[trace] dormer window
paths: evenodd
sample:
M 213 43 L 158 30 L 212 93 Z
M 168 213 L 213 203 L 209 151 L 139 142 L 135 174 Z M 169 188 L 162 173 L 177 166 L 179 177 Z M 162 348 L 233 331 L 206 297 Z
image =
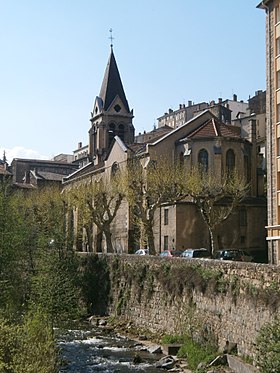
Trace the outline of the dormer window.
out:
M 120 112 L 121 108 L 120 105 L 116 104 L 114 107 L 114 109 L 117 113 Z

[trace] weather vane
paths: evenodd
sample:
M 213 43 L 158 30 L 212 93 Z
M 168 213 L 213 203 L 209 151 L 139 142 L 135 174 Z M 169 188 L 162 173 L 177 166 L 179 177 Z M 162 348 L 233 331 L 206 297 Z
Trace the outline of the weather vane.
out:
M 110 43 L 111 50 L 113 47 L 113 39 L 114 39 L 112 35 L 113 30 L 112 29 L 112 28 L 109 29 L 110 35 L 109 39 L 111 40 L 111 45 Z

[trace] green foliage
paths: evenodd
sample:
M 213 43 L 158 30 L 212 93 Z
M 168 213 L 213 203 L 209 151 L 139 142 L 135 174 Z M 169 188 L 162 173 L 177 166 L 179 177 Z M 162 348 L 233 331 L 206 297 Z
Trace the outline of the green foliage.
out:
M 91 180 L 89 183 L 83 182 L 76 185 L 76 186 L 65 191 L 66 196 L 70 207 L 75 209 L 79 214 L 78 225 L 79 223 L 78 229 L 80 232 L 84 229 L 86 231 L 89 248 L 92 250 L 93 244 L 91 241 L 92 235 L 92 227 L 94 223 L 97 227 L 100 234 L 105 234 L 107 248 L 107 252 L 113 252 L 113 246 L 111 236 L 111 224 L 115 217 L 120 207 L 125 195 L 124 190 L 122 172 L 118 171 L 115 175 L 110 178 L 105 176 L 98 179 Z
M 107 313 L 109 300 L 110 284 L 109 271 L 108 264 L 105 257 L 97 255 L 91 255 L 81 260 L 81 268 L 83 269 L 81 276 L 82 297 L 85 301 L 88 313 L 93 314 L 103 315 Z M 112 267 L 115 268 L 111 270 L 111 274 L 116 276 L 112 278 L 112 283 L 115 284 L 120 280 L 119 267 L 119 261 L 118 257 L 114 257 L 112 263 Z
M 27 313 L 21 325 L 14 324 L 9 322 L 2 317 L 0 320 L 0 372 L 7 373 L 56 373 L 58 353 L 53 336 L 52 326 L 46 314 L 40 309 L 36 309 Z
M 262 327 L 257 338 L 256 344 L 257 354 L 257 363 L 262 373 L 278 373 L 280 370 L 280 319 L 278 316 L 272 323 L 266 324 Z
M 183 345 L 178 352 L 177 355 L 180 358 L 186 358 L 188 363 L 188 365 L 192 370 L 196 370 L 199 363 L 203 362 L 207 364 L 212 361 L 215 357 L 216 356 L 216 352 L 214 348 L 210 346 L 206 345 L 203 346 L 195 342 L 190 338 L 186 337 L 186 338 Z
M 79 285 L 80 285 L 80 281 L 78 273 L 78 264 L 73 254 L 71 252 L 62 254 L 56 250 L 47 249 L 41 253 L 41 257 L 37 264 L 36 273 L 32 278 L 31 293 L 30 297 L 33 304 L 40 305 L 51 318 L 54 321 L 62 321 L 80 316 L 81 306 L 79 302 L 81 293 Z
M 15 193 L 8 182 L 2 181 L 0 184 L 0 285 L 1 289 L 0 296 L 0 309 L 7 314 L 13 314 L 18 311 L 26 296 L 28 289 L 28 280 L 26 276 L 28 269 L 28 264 L 27 253 L 25 250 L 28 239 L 28 228 L 24 216 L 19 209 L 17 203 L 20 198 L 20 193 Z
M 162 338 L 162 344 L 180 344 L 185 342 L 185 338 L 187 338 L 183 335 L 164 335 Z
M 65 218 L 66 206 L 59 189 L 51 187 L 40 190 L 35 190 L 24 192 L 11 189 L 9 183 L 4 180 L 0 185 L 0 316 L 0 372 L 15 373 L 51 373 L 56 372 L 57 353 L 52 332 L 53 322 L 77 317 L 81 312 L 80 293 L 80 278 L 75 255 L 69 248 L 69 243 L 66 238 L 66 225 Z M 48 244 L 53 239 L 53 246 Z
M 222 177 L 218 177 L 215 173 L 208 171 L 200 167 L 193 167 L 190 172 L 182 175 L 182 178 L 185 185 L 185 195 L 189 196 L 198 208 L 210 234 L 211 242 L 211 251 L 213 255 L 215 250 L 214 235 L 215 229 L 223 223 L 233 212 L 239 203 L 245 196 L 248 190 L 248 186 L 243 177 L 240 176 L 236 170 Z
M 151 255 L 155 255 L 156 251 L 155 248 L 153 228 L 154 222 L 154 217 L 156 209 L 164 203 L 173 203 L 181 196 L 182 188 L 180 181 L 181 169 L 178 164 L 172 163 L 168 157 L 158 157 L 151 160 L 146 168 L 138 159 L 133 159 L 128 163 L 126 179 L 126 197 L 132 209 L 134 227 L 138 230 L 139 244 L 147 243 Z
M 208 343 L 202 345 L 196 342 L 191 338 L 187 335 L 165 335 L 162 339 L 162 344 L 171 344 L 173 343 L 178 344 L 182 344 L 182 346 L 177 353 L 177 357 L 187 359 L 188 365 L 190 369 L 195 370 L 199 363 L 203 362 L 207 364 L 208 363 L 215 358 L 216 354 L 216 349 Z
M 18 325 L 9 324 L 7 320 L 0 315 L 0 373 L 12 372 L 11 368 L 12 366 L 14 356 L 16 351 L 18 347 L 18 338 L 20 329 Z

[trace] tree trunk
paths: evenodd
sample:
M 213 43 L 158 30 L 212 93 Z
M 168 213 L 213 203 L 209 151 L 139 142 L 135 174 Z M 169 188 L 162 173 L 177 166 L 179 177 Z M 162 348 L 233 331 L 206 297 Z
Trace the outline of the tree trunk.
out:
M 212 257 L 215 251 L 215 246 L 214 233 L 212 229 L 212 227 L 211 229 L 208 225 L 209 234 L 210 238 L 210 245 L 211 253 Z
M 112 242 L 112 235 L 110 231 L 110 228 L 108 227 L 104 229 L 104 232 L 103 230 L 105 236 L 107 249 L 107 253 L 112 253 L 114 252 Z
M 154 235 L 152 225 L 148 223 L 146 226 L 146 231 L 148 244 L 149 252 L 150 255 L 156 255 L 156 253 L 154 241 Z
M 87 251 L 91 252 L 93 251 L 93 247 L 92 232 L 92 224 L 91 226 L 90 224 L 86 226 L 87 243 Z

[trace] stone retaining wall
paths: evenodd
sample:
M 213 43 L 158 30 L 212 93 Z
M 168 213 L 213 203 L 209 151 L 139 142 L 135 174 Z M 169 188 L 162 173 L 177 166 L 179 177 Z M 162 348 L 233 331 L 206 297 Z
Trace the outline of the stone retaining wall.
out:
M 259 330 L 262 325 L 273 320 L 280 310 L 279 284 L 280 280 L 280 267 L 265 264 L 232 262 L 175 258 L 164 258 L 148 256 L 124 255 L 112 256 L 87 257 L 88 270 L 95 272 L 95 284 L 89 282 L 88 286 L 93 286 L 95 290 L 92 300 L 93 304 L 98 305 L 98 312 L 117 316 L 133 323 L 140 329 L 144 329 L 157 334 L 179 334 L 183 332 L 191 333 L 195 338 L 216 340 L 219 346 L 224 347 L 227 341 L 237 343 L 238 353 L 243 356 L 254 356 L 254 344 Z

